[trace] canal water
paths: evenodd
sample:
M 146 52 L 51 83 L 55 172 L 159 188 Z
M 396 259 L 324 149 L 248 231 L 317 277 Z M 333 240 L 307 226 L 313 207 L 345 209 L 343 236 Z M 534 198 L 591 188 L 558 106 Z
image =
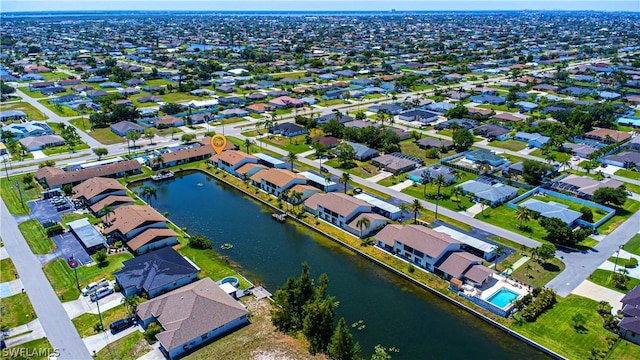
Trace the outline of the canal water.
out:
M 399 352 L 393 354 L 393 359 L 538 359 L 547 357 L 537 350 L 499 331 L 473 316 L 397 276 L 386 271 L 305 227 L 291 222 L 280 223 L 272 219 L 270 210 L 236 190 L 203 173 L 178 174 L 173 180 L 157 183 L 151 181 L 135 184 L 132 189 L 145 185 L 157 187 L 157 199 L 152 199 L 152 205 L 162 213 L 166 211 L 170 219 L 180 227 L 186 227 L 190 234 L 202 234 L 212 239 L 217 250 L 241 265 L 245 276 L 254 281 L 259 281 L 272 293 L 290 276 L 299 276 L 302 262 L 307 262 L 315 279 L 325 271 L 331 279 L 328 292 L 340 302 L 336 317 L 344 317 L 349 325 L 362 319 L 365 326 L 361 331 L 351 327 L 354 338 L 359 341 L 365 356 L 370 356 L 376 344 L 398 348 Z M 234 247 L 229 250 L 219 250 L 222 243 L 230 243 Z

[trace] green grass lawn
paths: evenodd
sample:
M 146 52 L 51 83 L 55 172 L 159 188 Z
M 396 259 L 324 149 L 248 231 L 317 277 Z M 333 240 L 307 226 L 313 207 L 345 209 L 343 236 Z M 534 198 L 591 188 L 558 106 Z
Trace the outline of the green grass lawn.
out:
M 47 96 L 38 91 L 30 91 L 28 87 L 18 87 L 17 90 L 22 92 L 28 96 L 32 98 L 40 99 L 41 98 L 46 98 Z
M 66 73 L 53 71 L 53 72 L 38 73 L 43 77 L 44 77 L 44 81 L 50 81 L 65 80 L 73 77 Z
M 23 352 L 26 354 L 34 355 L 29 357 L 29 360 L 43 360 L 47 359 L 48 354 L 53 353 L 53 348 L 52 346 L 46 337 L 39 339 L 30 341 L 20 345 L 15 346 L 11 348 L 17 355 Z M 24 358 L 18 357 L 14 359 L 22 359 Z
M 56 104 L 52 103 L 51 100 L 47 99 L 42 99 L 44 100 L 38 100 L 39 104 L 40 103 L 58 115 L 64 117 L 78 116 L 81 114 L 80 113 L 76 111 L 71 109 L 70 107 Z
M 94 330 L 94 326 L 100 321 L 98 314 L 85 313 L 71 320 L 82 338 L 97 334 Z M 123 304 L 102 312 L 102 318 L 105 329 L 108 329 L 110 324 L 115 321 L 124 318 L 128 316 L 127 309 Z
M 495 141 L 491 142 L 488 144 L 489 146 L 504 149 L 513 151 L 517 151 L 525 149 L 527 147 L 527 143 L 510 139 L 511 140 L 499 141 Z
M 637 234 L 629 240 L 624 246 L 624 250 L 634 254 L 636 255 L 640 255 L 640 234 Z
M 343 166 L 340 160 L 336 158 L 330 160 L 324 161 L 323 164 L 349 173 L 363 178 L 368 178 L 375 175 L 380 174 L 377 166 L 373 165 L 368 161 L 363 161 L 353 160 L 350 165 Z
M 592 348 L 604 350 L 608 348 L 606 339 L 611 339 L 616 337 L 604 329 L 602 320 L 598 312 L 598 302 L 593 300 L 570 294 L 567 298 L 558 298 L 558 302 L 553 308 L 544 313 L 534 322 L 529 323 L 525 321 L 521 324 L 515 324 L 511 327 L 516 331 L 570 359 L 585 359 L 590 358 Z M 584 332 L 578 332 L 573 326 L 572 318 L 577 312 L 585 316 Z
M 439 152 L 439 158 L 431 158 L 427 157 L 427 150 L 422 149 L 411 139 L 400 142 L 401 152 L 404 154 L 416 157 L 421 159 L 425 161 L 425 166 L 427 166 L 439 163 L 440 159 L 445 157 L 450 156 L 456 153 L 455 151 L 451 151 L 443 153 Z
M 621 170 L 617 170 L 614 174 L 620 176 L 635 180 L 640 180 L 640 171 L 633 171 L 625 169 L 619 169 Z
M 101 219 L 98 218 L 91 214 L 87 214 L 67 213 L 69 214 L 65 214 L 61 215 L 62 223 L 65 225 L 73 221 L 85 218 L 88 219 L 89 223 L 93 225 L 97 224 L 101 222 Z
M 10 176 L 8 180 L 4 177 L 0 178 L 0 194 L 10 213 L 17 215 L 24 215 L 29 214 L 30 210 L 26 203 L 27 201 L 38 198 L 41 190 L 39 185 L 35 184 L 32 188 L 27 189 L 21 179 L 21 176 L 17 175 L 15 176 Z M 21 188 L 19 193 L 16 183 Z M 21 193 L 23 202 L 21 202 L 20 191 Z
M 253 154 L 259 152 L 268 154 L 277 158 L 282 158 L 282 155 L 276 153 L 262 147 L 261 142 L 257 140 L 253 140 L 252 144 L 249 148 L 249 152 Z M 245 152 L 248 151 L 244 145 L 244 140 L 236 137 L 230 136 L 226 136 L 227 140 L 239 147 L 239 149 Z
M 611 351 L 606 358 L 610 360 L 635 360 L 640 359 L 640 347 L 638 345 L 623 339 L 619 339 L 616 343 Z
M 472 227 L 466 223 L 456 220 L 440 214 L 438 216 L 438 220 L 445 222 L 458 228 L 467 231 L 472 231 Z M 425 222 L 430 224 L 435 221 L 435 212 L 424 209 L 418 214 L 418 220 Z M 413 214 L 411 214 L 411 218 L 407 224 L 413 224 Z
M 6 104 L 2 104 L 0 107 L 1 111 L 16 110 L 23 111 L 29 120 L 36 120 L 40 121 L 48 119 L 43 113 L 34 107 L 30 104 L 26 102 L 17 102 L 19 103 Z
M 272 74 L 272 78 L 274 81 L 286 78 L 301 79 L 299 78 L 305 77 L 306 71 L 297 71 L 293 72 L 277 73 Z
M 636 286 L 640 284 L 640 280 L 629 276 L 629 280 L 625 289 L 617 288 L 613 283 L 611 279 L 612 271 L 601 269 L 596 269 L 589 277 L 588 279 L 593 282 L 597 284 L 605 287 L 625 294 Z M 617 267 L 622 269 L 622 266 Z
M 554 153 L 556 157 L 556 161 L 562 161 L 562 160 L 571 158 L 571 154 L 566 153 L 557 151 L 552 151 L 552 153 Z M 535 150 L 528 154 L 537 157 L 544 159 L 544 156 L 540 148 Z
M 20 325 L 26 324 L 34 319 L 35 313 L 26 293 L 21 293 L 12 296 L 0 299 L 0 308 L 2 316 L 0 316 L 0 328 L 7 329 L 13 328 Z
M 443 186 L 440 191 L 441 197 L 438 203 L 441 206 L 454 211 L 462 211 L 467 209 L 473 205 L 473 204 L 466 195 L 457 197 L 450 194 L 456 184 L 445 187 Z M 424 185 L 418 185 L 408 187 L 402 190 L 402 192 L 412 196 L 435 204 L 436 200 L 429 197 L 425 197 L 424 192 Z M 437 194 L 437 186 L 428 183 L 426 189 L 426 194 Z
M 67 145 L 60 145 L 62 146 L 49 147 L 45 148 L 42 152 L 46 155 L 52 155 L 64 153 L 68 153 L 69 149 Z M 82 150 L 89 149 L 90 147 L 85 143 L 81 141 L 79 141 L 79 143 L 73 146 L 71 153 L 72 152 L 76 152 Z
M 192 100 L 197 100 L 201 99 L 197 96 L 192 95 L 189 93 L 172 92 L 164 95 L 160 95 L 160 96 L 164 101 L 165 102 L 173 103 L 180 102 L 186 102 Z
M 6 282 L 19 278 L 19 276 L 15 267 L 11 259 L 9 258 L 5 258 L 7 259 L 0 260 L 0 278 L 2 282 Z
M 83 119 L 79 118 L 79 119 L 70 120 L 70 123 L 86 133 L 104 145 L 108 145 L 127 142 L 124 138 L 114 133 L 108 128 L 102 128 L 90 130 L 89 126 L 90 126 L 88 119 Z
M 344 104 L 346 102 L 342 99 L 336 99 L 332 100 L 324 100 L 319 102 L 318 105 L 320 106 L 327 107 L 331 106 Z
M 276 136 L 269 137 L 263 138 L 264 142 L 282 149 L 288 152 L 292 152 L 298 154 L 307 151 L 311 149 L 310 145 L 306 144 L 305 141 L 304 135 L 297 136 L 293 137 L 288 137 L 276 135 Z
M 212 123 L 212 125 L 223 124 L 225 124 L 226 125 L 235 123 L 248 121 L 248 120 L 242 117 L 229 117 L 231 118 L 226 118 L 217 120 Z
M 146 80 L 146 82 L 145 86 L 163 86 L 169 84 L 170 82 L 166 80 L 162 79 L 153 79 L 151 80 Z
M 553 258 L 548 261 L 540 263 L 533 261 L 530 259 L 511 274 L 513 278 L 525 284 L 529 284 L 533 287 L 543 287 L 560 273 L 564 270 L 565 266 L 563 262 L 557 258 Z
M 206 250 L 195 249 L 183 244 L 178 250 L 179 253 L 194 262 L 201 269 L 200 274 L 200 278 L 209 277 L 216 281 L 218 281 L 228 276 L 238 276 L 237 272 L 227 260 L 223 258 L 215 251 L 211 249 Z M 237 277 L 240 281 L 240 289 L 248 288 L 251 285 L 241 277 Z M 214 243 L 214 249 L 223 244 Z
M 621 256 L 615 257 L 617 256 L 612 256 L 607 259 L 612 263 L 617 264 L 618 267 L 621 267 L 630 268 L 634 266 L 626 266 L 631 264 L 630 259 L 621 257 Z
M 625 221 L 634 213 L 640 209 L 640 202 L 628 198 L 622 208 L 613 208 L 616 210 L 616 214 L 612 218 L 608 220 L 597 229 L 600 233 L 605 235 L 610 233 L 614 230 Z
M 49 280 L 54 290 L 62 301 L 68 301 L 75 300 L 80 296 L 80 292 L 77 288 L 74 272 L 68 265 L 64 259 L 57 259 L 43 266 L 43 271 Z M 132 255 L 126 252 L 108 256 L 108 265 L 100 268 L 98 265 L 86 266 L 81 266 L 77 268 L 78 280 L 81 288 L 92 282 L 102 278 L 113 279 L 113 273 L 121 269 L 123 261 L 130 259 Z
M 144 338 L 142 332 L 136 331 L 110 344 L 109 348 L 106 347 L 97 352 L 94 359 L 101 360 L 111 360 L 115 359 L 124 360 L 136 360 L 153 349 L 151 347 Z
M 478 213 L 475 218 L 488 223 L 534 239 L 540 241 L 544 241 L 543 237 L 546 235 L 546 230 L 536 221 L 532 219 L 528 222 L 523 223 L 523 228 L 518 228 L 518 221 L 515 219 L 516 211 L 507 207 L 505 204 L 495 208 L 485 207 L 484 214 Z M 528 228 L 531 231 L 524 231 Z
M 36 219 L 32 219 L 19 224 L 18 226 L 26 241 L 34 254 L 47 254 L 55 249 L 55 244 L 46 234 L 43 228 Z

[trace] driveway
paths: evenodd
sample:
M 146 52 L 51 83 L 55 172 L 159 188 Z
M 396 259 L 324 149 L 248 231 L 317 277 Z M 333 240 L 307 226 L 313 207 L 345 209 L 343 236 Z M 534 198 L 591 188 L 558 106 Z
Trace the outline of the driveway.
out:
M 24 288 L 21 279 L 17 279 L 11 281 L 0 283 L 0 298 L 4 298 L 12 296 L 21 293 Z M 3 278 L 5 276 L 9 278 L 13 277 L 12 274 L 3 274 Z
M 105 347 L 109 344 L 126 336 L 136 331 L 143 332 L 142 328 L 136 325 L 120 332 L 112 335 L 110 331 L 106 331 L 100 334 L 95 335 L 87 337 L 82 339 L 86 347 L 91 353 L 99 351 Z M 105 327 L 108 327 L 108 324 L 105 324 Z
M 9 339 L 5 340 L 7 347 L 11 348 L 31 341 L 40 339 L 46 336 L 38 318 L 28 323 L 8 330 L 3 332 L 3 337 L 12 337 Z
M 85 313 L 98 314 L 97 305 L 94 301 L 93 303 L 88 296 L 80 296 L 77 300 L 69 301 L 62 303 L 65 311 L 71 320 Z M 107 297 L 100 299 L 99 303 L 100 307 L 100 312 L 104 312 L 121 304 L 123 296 L 119 291 L 107 296 Z
M 380 173 L 371 177 L 367 178 L 367 180 L 373 182 L 377 182 L 386 178 L 393 176 L 393 174 L 389 172 L 385 171 L 381 171 Z
M 390 186 L 389 188 L 394 190 L 397 191 L 402 191 L 402 190 L 411 186 L 413 186 L 414 182 L 411 180 L 406 180 L 398 184 Z
M 31 210 L 30 217 L 36 219 L 42 224 L 43 224 L 49 221 L 62 222 L 61 215 L 73 212 L 74 210 L 73 204 L 67 199 L 66 204 L 70 208 L 63 211 L 58 212 L 55 205 L 51 204 L 48 200 L 41 199 L 43 200 L 36 200 L 28 202 L 28 205 Z
M 607 301 L 613 308 L 612 313 L 616 313 L 621 307 L 620 299 L 625 295 L 621 293 L 596 284 L 587 280 L 585 280 L 577 287 L 571 293 L 578 295 L 589 298 L 596 301 Z
M 66 259 L 71 255 L 75 257 L 80 266 L 94 263 L 93 260 L 82 245 L 75 235 L 70 232 L 65 232 L 65 233 L 51 237 L 57 247 L 55 251 L 56 257 Z

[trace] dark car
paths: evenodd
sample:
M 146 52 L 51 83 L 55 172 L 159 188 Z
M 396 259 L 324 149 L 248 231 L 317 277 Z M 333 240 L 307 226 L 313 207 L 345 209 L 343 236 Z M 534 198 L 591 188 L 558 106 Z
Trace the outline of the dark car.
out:
M 325 167 L 321 167 L 320 170 L 321 172 L 325 172 L 326 173 L 330 171 Z
M 59 212 L 70 209 L 70 206 L 67 204 L 59 206 L 56 207 L 56 211 Z
M 112 334 L 114 334 L 124 330 L 134 325 L 134 323 L 133 319 L 129 318 L 124 318 L 126 319 L 121 319 L 114 322 L 110 324 L 110 330 Z

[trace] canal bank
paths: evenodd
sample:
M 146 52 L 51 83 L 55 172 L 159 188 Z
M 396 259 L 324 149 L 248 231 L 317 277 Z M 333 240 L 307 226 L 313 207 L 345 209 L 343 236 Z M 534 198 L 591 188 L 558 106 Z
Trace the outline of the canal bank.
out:
M 246 197 L 256 200 L 249 187 L 232 185 L 221 176 L 217 179 L 227 185 L 221 184 L 205 173 L 183 173 L 166 183 L 146 183 L 158 187 L 158 198 L 154 204 L 160 211 L 167 211 L 174 222 L 187 227 L 190 233 L 200 233 L 211 237 L 215 242 L 232 243 L 235 248 L 224 254 L 248 270 L 252 277 L 260 279 L 270 290 L 280 286 L 288 276 L 296 276 L 300 270 L 299 263 L 308 261 L 315 276 L 327 271 L 331 279 L 330 291 L 341 301 L 337 316 L 345 316 L 349 323 L 364 319 L 367 328 L 363 331 L 354 331 L 354 337 L 361 342 L 366 355 L 376 343 L 401 348 L 401 353 L 394 354 L 394 358 L 421 358 L 427 351 L 435 357 L 464 358 L 470 356 L 484 358 L 540 358 L 543 354 L 514 339 L 519 339 L 556 357 L 561 357 L 521 336 L 477 311 L 346 243 L 329 234 L 321 233 L 311 225 L 299 220 L 283 224 L 270 219 L 273 209 L 280 211 L 274 204 L 258 198 L 261 204 L 246 201 Z M 198 202 L 204 202 L 209 206 L 197 206 Z M 480 317 L 485 322 L 478 322 L 475 317 Z M 505 332 L 514 337 L 504 337 Z

